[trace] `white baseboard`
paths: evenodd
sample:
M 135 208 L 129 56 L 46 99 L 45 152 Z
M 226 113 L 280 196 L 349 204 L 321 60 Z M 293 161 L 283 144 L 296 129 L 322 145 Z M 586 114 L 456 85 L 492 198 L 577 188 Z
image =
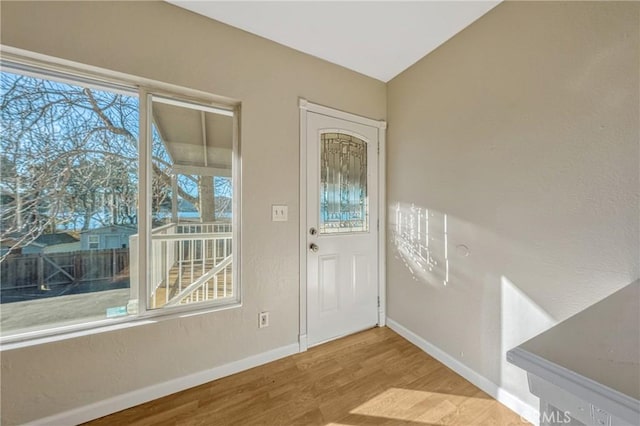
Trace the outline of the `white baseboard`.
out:
M 454 371 L 526 420 L 535 425 L 539 424 L 538 410 L 507 391 L 503 389 L 488 379 L 442 350 L 390 318 L 387 318 L 387 326 L 434 358 Z
M 27 423 L 26 426 L 63 425 L 76 425 L 156 399 L 236 373 L 297 353 L 299 349 L 299 344 L 295 343 L 255 355 L 210 369 L 133 391 L 54 415 Z

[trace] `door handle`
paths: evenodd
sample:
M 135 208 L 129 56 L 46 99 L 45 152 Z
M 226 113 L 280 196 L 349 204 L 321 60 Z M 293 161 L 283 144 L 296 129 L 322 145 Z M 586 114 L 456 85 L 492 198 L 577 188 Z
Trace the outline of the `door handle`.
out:
M 314 253 L 318 252 L 319 248 L 319 246 L 317 244 L 313 243 L 311 243 L 309 247 L 310 251 L 314 252 Z

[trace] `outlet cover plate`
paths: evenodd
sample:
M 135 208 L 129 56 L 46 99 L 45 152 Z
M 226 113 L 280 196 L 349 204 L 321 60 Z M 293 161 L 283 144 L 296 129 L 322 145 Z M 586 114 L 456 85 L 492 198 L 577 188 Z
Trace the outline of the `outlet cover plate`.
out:
M 260 312 L 259 317 L 259 328 L 269 327 L 269 312 Z

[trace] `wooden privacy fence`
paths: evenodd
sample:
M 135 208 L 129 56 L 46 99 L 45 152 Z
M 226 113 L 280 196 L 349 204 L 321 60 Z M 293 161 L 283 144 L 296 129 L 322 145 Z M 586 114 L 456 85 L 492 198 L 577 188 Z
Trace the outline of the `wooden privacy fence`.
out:
M 129 249 L 125 248 L 115 249 L 79 251 L 63 253 L 37 254 L 17 254 L 8 256 L 5 260 L 0 263 L 0 285 L 2 290 L 32 289 L 37 288 L 45 290 L 53 286 L 69 284 L 78 284 L 95 281 L 121 281 L 129 279 Z

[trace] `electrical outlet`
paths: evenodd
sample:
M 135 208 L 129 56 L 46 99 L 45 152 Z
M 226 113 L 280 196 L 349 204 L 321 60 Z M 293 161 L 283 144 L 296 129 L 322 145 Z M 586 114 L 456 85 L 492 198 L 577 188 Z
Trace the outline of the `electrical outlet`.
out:
M 288 206 L 286 205 L 272 205 L 272 221 L 287 221 L 288 219 Z
M 259 315 L 259 328 L 269 327 L 269 312 L 261 312 Z

